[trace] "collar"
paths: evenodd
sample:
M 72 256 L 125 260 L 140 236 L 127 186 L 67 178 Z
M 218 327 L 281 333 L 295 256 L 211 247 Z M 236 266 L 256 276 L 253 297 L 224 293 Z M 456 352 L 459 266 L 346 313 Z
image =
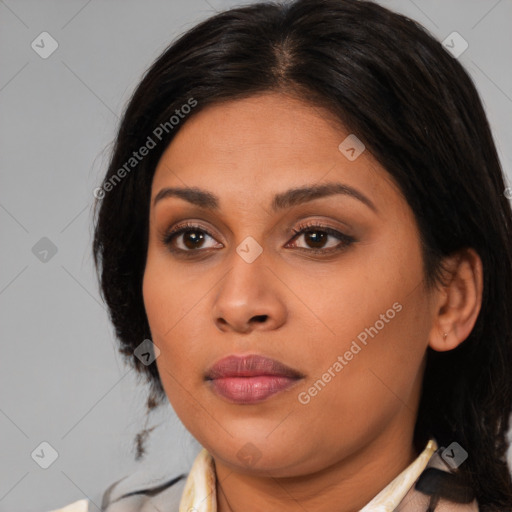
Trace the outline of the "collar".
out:
M 217 512 L 216 491 L 216 479 L 215 468 L 212 456 L 204 447 L 196 457 L 189 473 L 180 501 L 179 512 L 195 511 L 200 512 Z M 360 512 L 393 512 L 425 468 L 438 446 L 434 439 L 430 439 L 422 453 L 405 469 L 371 500 Z

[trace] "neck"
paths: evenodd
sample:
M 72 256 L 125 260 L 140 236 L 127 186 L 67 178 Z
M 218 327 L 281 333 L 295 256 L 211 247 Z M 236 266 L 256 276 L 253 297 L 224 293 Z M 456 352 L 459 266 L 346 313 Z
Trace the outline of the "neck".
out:
M 217 482 L 217 512 L 249 512 L 265 510 L 279 510 L 283 512 L 290 512 L 300 510 L 315 510 L 315 512 L 357 512 L 362 508 L 413 461 L 418 455 L 414 448 L 412 438 L 412 429 L 408 433 L 401 429 L 390 429 L 348 457 L 316 473 L 291 477 L 254 476 L 250 474 L 235 472 L 218 460 L 214 460 Z

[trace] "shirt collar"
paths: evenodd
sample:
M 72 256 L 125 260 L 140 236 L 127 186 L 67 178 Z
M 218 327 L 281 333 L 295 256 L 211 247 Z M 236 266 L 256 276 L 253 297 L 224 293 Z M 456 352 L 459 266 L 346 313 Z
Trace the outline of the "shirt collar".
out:
M 196 512 L 217 512 L 216 489 L 216 476 L 213 458 L 204 447 L 196 457 L 188 476 L 180 501 L 179 512 L 188 512 L 192 510 Z M 430 439 L 422 453 L 405 469 L 371 500 L 360 512 L 392 512 L 404 497 L 425 468 L 433 454 L 438 448 L 435 439 Z

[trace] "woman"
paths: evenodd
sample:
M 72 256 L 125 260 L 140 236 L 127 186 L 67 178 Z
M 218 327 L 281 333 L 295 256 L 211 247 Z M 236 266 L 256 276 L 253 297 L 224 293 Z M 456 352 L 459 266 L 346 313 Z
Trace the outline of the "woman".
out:
M 505 458 L 512 392 L 508 371 L 512 364 L 512 215 L 496 150 L 479 96 L 462 65 L 416 23 L 369 1 L 297 0 L 284 5 L 259 4 L 227 11 L 202 22 L 177 40 L 152 64 L 132 97 L 121 122 L 110 165 L 98 195 L 94 252 L 102 289 L 124 356 L 150 383 L 149 409 L 168 400 L 185 426 L 203 447 L 188 475 L 175 475 L 163 484 L 131 489 L 116 481 L 104 494 L 102 508 L 108 512 L 145 510 L 229 512 L 270 510 L 293 511 L 512 511 L 512 482 Z

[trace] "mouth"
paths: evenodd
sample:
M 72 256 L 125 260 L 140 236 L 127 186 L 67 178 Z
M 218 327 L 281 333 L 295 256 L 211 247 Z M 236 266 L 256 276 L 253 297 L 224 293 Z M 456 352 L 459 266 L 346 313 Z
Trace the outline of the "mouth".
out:
M 239 404 L 249 404 L 261 402 L 280 392 L 285 390 L 292 386 L 299 380 L 305 378 L 303 374 L 276 360 L 258 355 L 237 356 L 233 355 L 222 359 L 210 368 L 205 375 L 205 379 L 213 392 L 231 402 Z

